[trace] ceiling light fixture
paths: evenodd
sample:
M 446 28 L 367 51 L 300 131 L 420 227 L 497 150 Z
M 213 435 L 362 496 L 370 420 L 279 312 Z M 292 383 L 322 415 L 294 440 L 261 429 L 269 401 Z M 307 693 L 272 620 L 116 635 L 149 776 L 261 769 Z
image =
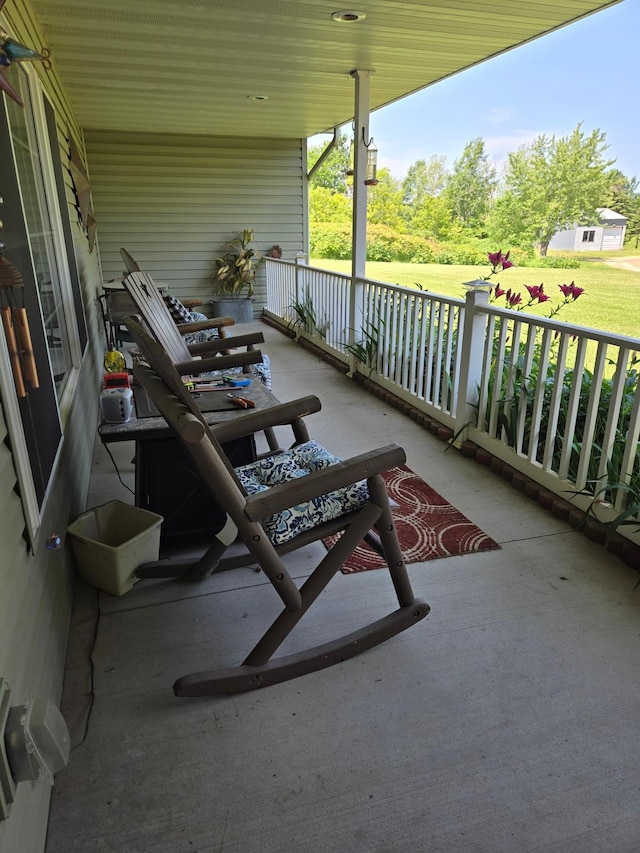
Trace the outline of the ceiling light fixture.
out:
M 337 11 L 332 14 L 332 19 L 337 22 L 354 23 L 364 20 L 366 17 L 365 13 L 353 10 L 340 10 L 342 11 Z

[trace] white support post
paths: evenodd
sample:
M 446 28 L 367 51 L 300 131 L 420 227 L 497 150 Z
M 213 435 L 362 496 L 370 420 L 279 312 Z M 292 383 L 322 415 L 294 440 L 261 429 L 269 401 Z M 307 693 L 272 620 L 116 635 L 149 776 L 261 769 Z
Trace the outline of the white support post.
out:
M 488 306 L 489 294 L 487 289 L 472 288 L 466 294 L 465 314 L 462 329 L 462 342 L 459 383 L 455 414 L 455 432 L 459 431 L 466 425 L 477 423 L 478 414 L 474 406 L 478 398 L 478 389 L 481 383 L 485 333 L 487 325 L 487 314 L 481 310 Z
M 361 336 L 363 325 L 364 297 L 364 286 L 357 283 L 357 278 L 365 276 L 366 258 L 367 193 L 368 188 L 365 184 L 367 163 L 367 148 L 369 137 L 370 77 L 376 72 L 368 70 L 354 70 L 351 74 L 355 81 L 354 158 L 352 241 L 352 274 L 349 313 L 349 330 L 348 339 L 350 344 L 355 343 Z M 351 371 L 355 369 L 355 358 L 351 356 Z

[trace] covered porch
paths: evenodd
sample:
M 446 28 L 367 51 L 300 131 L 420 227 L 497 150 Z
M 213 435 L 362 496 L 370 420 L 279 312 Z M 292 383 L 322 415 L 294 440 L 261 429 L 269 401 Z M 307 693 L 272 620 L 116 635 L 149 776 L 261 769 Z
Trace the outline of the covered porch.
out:
M 223 699 L 177 700 L 170 691 L 173 680 L 188 671 L 241 657 L 278 607 L 274 593 L 251 568 L 213 576 L 200 585 L 144 580 L 119 599 L 78 583 L 61 708 L 72 729 L 72 759 L 53 787 L 47 846 L 49 853 L 91 850 L 167 853 L 187 851 L 467 851 L 632 851 L 640 835 L 637 795 L 639 685 L 634 651 L 638 641 L 637 573 L 478 463 L 451 451 L 429 432 L 275 330 L 261 323 L 274 373 L 274 394 L 284 402 L 312 391 L 320 396 L 324 410 L 309 419 L 313 436 L 344 457 L 393 441 L 405 447 L 408 466 L 500 544 L 500 550 L 409 566 L 415 591 L 432 606 L 430 617 L 394 639 L 350 661 L 284 684 Z M 330 637 L 333 626 L 346 630 L 363 622 L 390 597 L 389 583 L 383 570 L 337 576 L 286 647 Z M 128 499 L 101 447 L 96 446 L 88 507 L 115 498 Z M 131 448 L 121 444 L 117 458 L 125 480 L 132 478 Z M 292 571 L 302 579 L 309 568 L 299 556 Z

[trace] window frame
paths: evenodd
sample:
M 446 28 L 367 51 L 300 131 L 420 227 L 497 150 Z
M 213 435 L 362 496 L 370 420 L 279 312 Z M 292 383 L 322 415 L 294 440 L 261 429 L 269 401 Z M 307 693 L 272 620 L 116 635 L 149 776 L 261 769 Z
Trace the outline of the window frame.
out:
M 8 350 L 4 335 L 0 335 L 0 388 L 4 413 L 26 524 L 26 536 L 33 552 L 37 548 L 42 528 L 42 520 L 57 472 L 65 435 L 65 426 L 79 381 L 83 350 L 79 326 L 86 318 L 78 318 L 78 301 L 74 292 L 68 253 L 74 249 L 67 245 L 68 231 L 64 226 L 61 205 L 64 194 L 58 184 L 59 174 L 56 170 L 51 148 L 52 143 L 51 132 L 45 109 L 45 97 L 50 102 L 36 73 L 27 65 L 20 65 L 30 96 L 23 109 L 30 109 L 37 152 L 41 165 L 41 185 L 38 189 L 39 203 L 44 205 L 50 226 L 51 260 L 55 265 L 69 350 L 69 365 L 58 393 L 48 346 L 46 360 L 53 389 L 54 406 L 48 405 L 51 417 L 57 419 L 56 430 L 60 432 L 55 449 L 48 457 L 51 464 L 46 479 L 41 476 L 40 497 L 36 485 L 23 418 L 14 382 Z M 28 236 L 22 188 L 16 174 L 16 178 L 20 207 L 14 215 L 20 217 Z M 5 94 L 0 93 L 0 109 L 5 111 L 8 128 L 10 123 Z M 36 293 L 41 312 L 36 322 L 44 327 L 40 294 Z M 7 167 L 16 173 L 15 151 L 12 161 Z M 5 209 L 2 216 L 7 219 L 8 214 Z M 14 149 L 10 137 L 7 143 Z M 34 433 L 36 444 L 39 435 Z

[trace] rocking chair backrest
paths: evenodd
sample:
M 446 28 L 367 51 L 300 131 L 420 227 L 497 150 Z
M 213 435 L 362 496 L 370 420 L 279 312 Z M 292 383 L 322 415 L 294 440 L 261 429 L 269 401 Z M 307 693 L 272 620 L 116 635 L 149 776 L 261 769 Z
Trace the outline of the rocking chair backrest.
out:
M 159 375 L 175 396 L 191 411 L 205 423 L 204 419 L 195 405 L 181 378 L 169 356 L 162 346 L 144 330 L 142 326 L 131 317 L 127 317 L 123 322 L 130 333 L 143 358 Z
M 143 272 L 132 272 L 123 279 L 123 285 L 133 300 L 146 324 L 166 352 L 173 363 L 187 362 L 193 358 L 182 336 L 179 332 L 160 292 L 150 276 Z
M 129 273 L 136 272 L 140 271 L 140 267 L 137 263 L 125 248 L 121 248 L 120 251 L 121 257 L 125 265 L 128 274 Z

